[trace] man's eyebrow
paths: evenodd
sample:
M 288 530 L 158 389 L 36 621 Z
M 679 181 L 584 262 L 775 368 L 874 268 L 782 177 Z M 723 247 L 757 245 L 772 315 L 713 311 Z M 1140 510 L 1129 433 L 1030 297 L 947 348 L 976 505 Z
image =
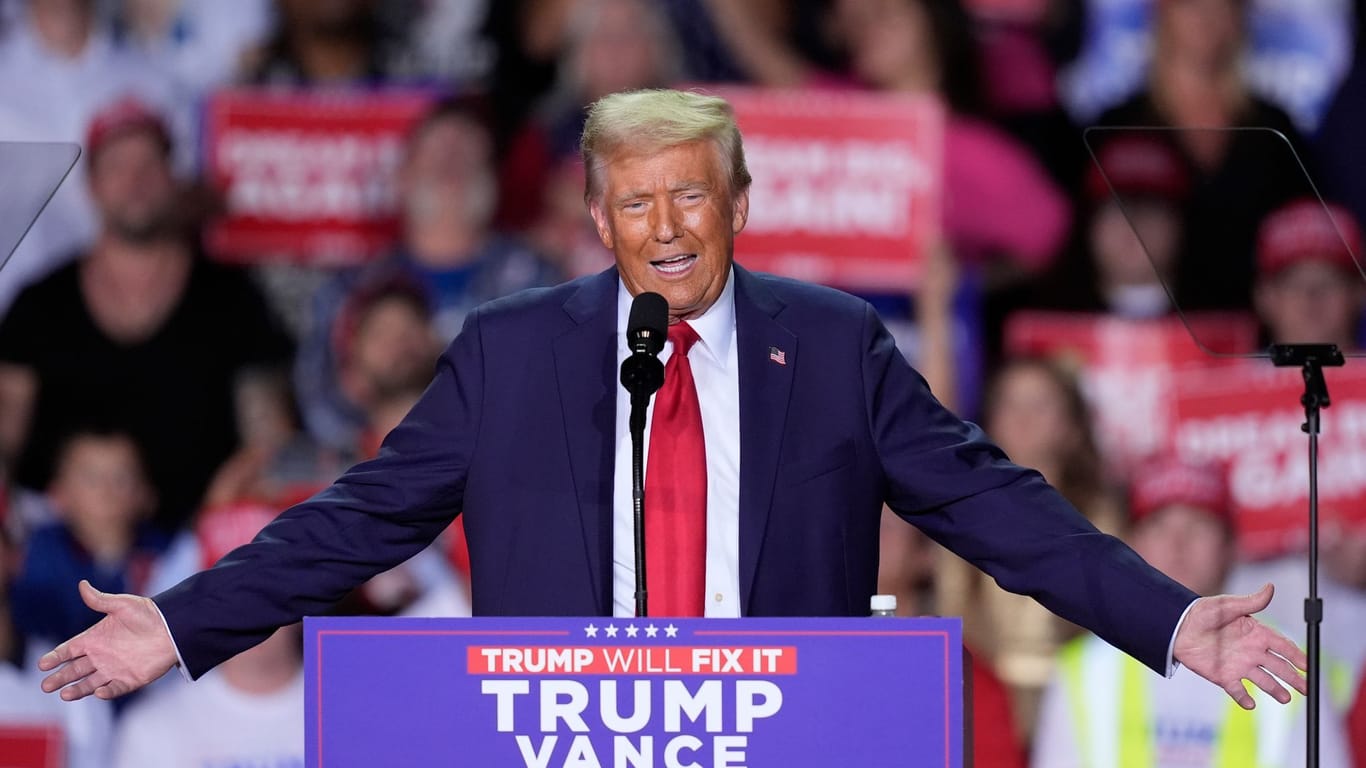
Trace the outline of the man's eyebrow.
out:
M 709 191 L 714 187 L 710 182 L 700 180 L 685 180 L 671 185 L 668 189 L 670 194 L 688 191 Z M 614 205 L 620 205 L 634 200 L 648 198 L 653 194 L 649 191 L 642 189 L 633 189 L 625 191 L 611 200 Z
M 710 183 L 704 180 L 692 180 L 688 181 L 683 181 L 670 186 L 669 191 L 675 193 L 685 191 L 708 191 L 713 187 Z
M 612 199 L 613 205 L 619 205 L 634 200 L 649 197 L 649 193 L 643 190 L 628 190 Z

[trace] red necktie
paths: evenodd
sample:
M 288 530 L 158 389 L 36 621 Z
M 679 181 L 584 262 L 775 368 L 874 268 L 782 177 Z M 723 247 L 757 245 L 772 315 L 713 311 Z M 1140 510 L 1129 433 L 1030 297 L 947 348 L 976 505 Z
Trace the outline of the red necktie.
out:
M 687 354 L 699 337 L 689 325 L 681 321 L 669 327 L 668 336 L 674 349 L 665 367 L 665 383 L 656 396 L 652 420 L 645 488 L 645 526 L 649 612 L 651 616 L 703 616 L 706 564 L 706 461 L 703 428 L 698 397 Z

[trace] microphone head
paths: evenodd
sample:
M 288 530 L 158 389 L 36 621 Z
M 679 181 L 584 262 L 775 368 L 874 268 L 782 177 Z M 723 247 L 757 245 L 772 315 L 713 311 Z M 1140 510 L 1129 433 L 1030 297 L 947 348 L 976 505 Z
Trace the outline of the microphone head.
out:
M 652 292 L 644 292 L 634 298 L 630 311 L 627 330 L 627 343 L 633 353 L 642 353 L 656 355 L 662 350 L 667 336 L 668 318 L 668 303 L 660 294 Z

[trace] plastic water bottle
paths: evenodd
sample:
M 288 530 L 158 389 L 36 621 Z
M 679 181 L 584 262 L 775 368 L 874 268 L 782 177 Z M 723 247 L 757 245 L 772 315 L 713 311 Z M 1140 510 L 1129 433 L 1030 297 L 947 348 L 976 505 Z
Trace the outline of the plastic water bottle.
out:
M 896 617 L 897 599 L 895 595 L 883 594 L 876 594 L 871 597 L 871 616 L 876 617 Z

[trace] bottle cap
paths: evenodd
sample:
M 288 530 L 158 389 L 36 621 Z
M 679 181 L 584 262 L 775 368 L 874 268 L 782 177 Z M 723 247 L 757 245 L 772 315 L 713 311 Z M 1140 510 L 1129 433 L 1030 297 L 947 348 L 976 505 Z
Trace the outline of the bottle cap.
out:
M 876 612 L 879 611 L 889 611 L 894 612 L 897 607 L 897 599 L 895 595 L 883 594 L 876 594 L 871 597 L 871 610 Z

